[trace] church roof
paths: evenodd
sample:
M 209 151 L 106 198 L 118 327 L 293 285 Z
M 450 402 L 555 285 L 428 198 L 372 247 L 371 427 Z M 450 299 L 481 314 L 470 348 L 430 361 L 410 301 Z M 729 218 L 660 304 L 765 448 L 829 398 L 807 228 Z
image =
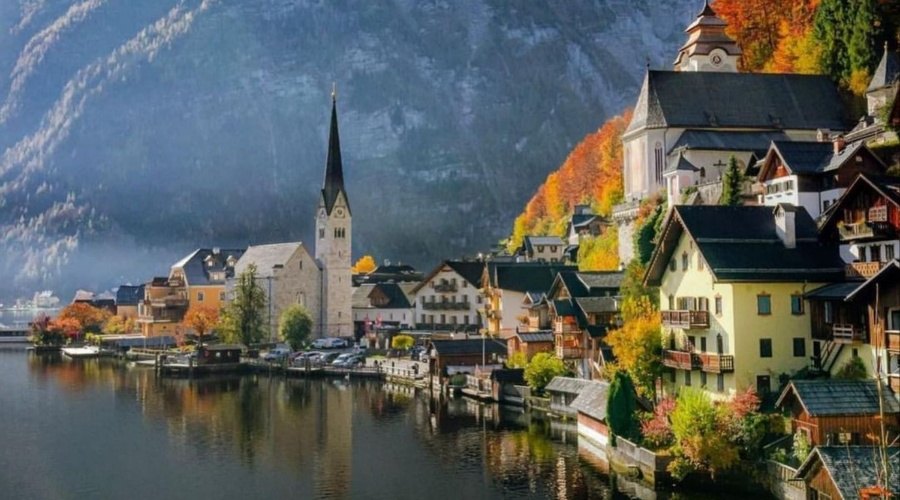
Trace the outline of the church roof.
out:
M 348 211 L 350 211 L 349 201 L 344 186 L 340 144 L 336 108 L 336 98 L 334 93 L 333 96 L 328 149 L 327 153 L 325 177 L 322 192 L 323 199 L 327 213 L 330 214 L 338 197 L 339 193 L 343 192 Z
M 707 130 L 685 130 L 670 149 L 673 151 L 679 148 L 694 150 L 727 151 L 746 151 L 756 153 L 761 157 L 765 154 L 772 141 L 785 140 L 790 139 L 783 132 L 771 131 L 729 131 Z
M 900 60 L 897 53 L 889 50 L 886 42 L 885 44 L 883 56 L 878 66 L 875 71 L 866 92 L 875 91 L 892 85 L 900 79 Z
M 837 87 L 828 77 L 818 75 L 741 73 L 715 72 L 688 72 L 648 70 L 638 98 L 633 117 L 625 135 L 644 128 L 744 129 L 749 128 L 773 131 L 790 129 L 813 130 L 822 129 L 845 130 L 844 111 Z
M 701 170 L 683 156 L 683 154 L 679 154 L 679 157 L 677 162 L 670 163 L 664 172 L 669 173 L 680 171 L 695 172 Z
M 284 266 L 294 254 L 302 246 L 302 242 L 290 242 L 282 243 L 250 246 L 239 259 L 235 265 L 235 274 L 241 274 L 251 263 L 256 266 L 256 276 L 259 278 L 267 278 L 274 275 L 274 269 L 280 266 Z

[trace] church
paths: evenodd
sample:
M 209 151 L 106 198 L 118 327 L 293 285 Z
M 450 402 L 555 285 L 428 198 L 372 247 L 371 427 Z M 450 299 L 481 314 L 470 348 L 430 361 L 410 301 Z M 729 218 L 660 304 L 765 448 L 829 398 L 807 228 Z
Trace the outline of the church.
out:
M 289 305 L 300 304 L 306 308 L 313 320 L 312 337 L 350 337 L 353 333 L 351 306 L 352 288 L 351 267 L 352 217 L 347 191 L 345 187 L 339 135 L 335 92 L 333 90 L 331 116 L 324 181 L 315 215 L 315 243 L 313 252 L 303 242 L 293 242 L 250 246 L 234 266 L 236 277 L 252 263 L 257 269 L 257 279 L 267 296 L 269 327 L 273 341 L 277 339 L 280 315 Z
M 707 3 L 686 30 L 687 40 L 678 53 L 671 71 L 647 69 L 634 109 L 632 120 L 623 135 L 623 176 L 625 201 L 613 208 L 613 216 L 619 228 L 619 259 L 625 265 L 633 256 L 634 221 L 641 201 L 659 195 L 667 199 L 670 204 L 716 204 L 721 193 L 721 179 L 730 157 L 734 156 L 746 175 L 764 157 L 772 141 L 793 142 L 828 141 L 849 128 L 837 87 L 828 77 L 819 75 L 746 73 L 739 71 L 740 47 L 726 32 L 727 23 Z

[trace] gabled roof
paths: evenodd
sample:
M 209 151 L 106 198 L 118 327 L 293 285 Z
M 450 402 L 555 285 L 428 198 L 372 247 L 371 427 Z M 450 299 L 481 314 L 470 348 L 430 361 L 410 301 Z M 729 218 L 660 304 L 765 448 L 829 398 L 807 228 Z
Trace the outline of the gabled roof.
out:
M 812 380 L 793 380 L 785 387 L 776 403 L 776 407 L 782 406 L 792 394 L 809 415 L 813 417 L 836 416 L 865 416 L 878 415 L 880 410 L 877 382 L 873 380 L 816 379 Z M 886 387 L 882 386 L 884 408 L 885 414 L 895 414 L 900 413 L 900 405 Z
M 875 71 L 867 89 L 867 93 L 891 86 L 897 82 L 900 77 L 900 61 L 896 52 L 890 51 L 886 42 L 884 46 L 884 50 L 883 55 Z
M 665 173 L 684 172 L 696 172 L 701 170 L 684 157 L 683 151 L 679 153 L 677 162 L 672 162 L 666 167 Z
M 484 351 L 488 355 L 496 354 L 499 355 L 506 355 L 507 351 L 507 346 L 492 339 L 467 339 L 465 340 L 438 340 L 432 341 L 432 347 L 438 354 L 446 356 L 480 354 Z
M 485 262 L 478 261 L 445 260 L 439 264 L 412 289 L 410 293 L 416 293 L 428 283 L 443 270 L 445 266 L 449 268 L 475 288 L 480 288 L 485 267 Z
M 554 335 L 552 331 L 539 331 L 535 332 L 518 332 L 514 335 L 517 337 L 523 342 L 528 343 L 540 343 L 538 342 L 552 343 L 554 340 Z
M 552 263 L 533 262 L 525 263 L 509 263 L 487 262 L 487 276 L 491 287 L 503 290 L 509 290 L 523 293 L 528 292 L 541 292 L 549 290 L 558 272 L 563 271 L 575 271 L 578 267 Z
M 813 301 L 820 300 L 845 300 L 847 296 L 860 286 L 860 281 L 852 281 L 850 282 L 833 283 L 815 289 L 805 294 L 805 298 Z
M 286 242 L 273 244 L 249 246 L 234 266 L 234 275 L 244 272 L 250 264 L 256 265 L 256 275 L 260 278 L 266 278 L 274 276 L 275 269 L 279 267 L 284 267 L 295 253 L 304 246 L 299 242 Z
M 584 387 L 590 383 L 590 380 L 568 377 L 557 376 L 550 381 L 545 388 L 545 391 L 550 392 L 559 392 L 573 394 L 578 394 Z
M 606 297 L 579 297 L 574 299 L 575 303 L 583 312 L 588 314 L 605 313 L 611 313 L 619 311 L 619 302 L 616 297 L 608 296 Z
M 730 131 L 708 130 L 685 130 L 669 151 L 673 151 L 683 148 L 691 150 L 734 151 L 746 151 L 755 153 L 759 156 L 764 155 L 772 141 L 789 140 L 783 132 L 765 131 Z
M 609 383 L 605 381 L 586 381 L 588 382 L 581 390 L 578 395 L 570 404 L 572 408 L 598 421 L 605 421 L 607 416 L 607 403 L 609 387 Z
M 818 175 L 838 170 L 850 160 L 861 154 L 865 154 L 883 167 L 884 163 L 878 156 L 872 153 L 863 141 L 848 144 L 835 155 L 833 143 L 827 142 L 808 142 L 774 141 L 764 159 L 764 163 L 758 175 L 759 180 L 763 181 L 772 167 L 774 158 L 778 156 L 787 170 L 792 174 L 809 175 Z
M 134 306 L 144 299 L 144 293 L 145 285 L 139 285 L 135 286 L 129 285 L 122 285 L 118 287 L 116 294 L 116 306 Z
M 226 279 L 234 275 L 234 268 L 228 265 L 229 259 L 234 262 L 238 262 L 245 250 L 239 249 L 199 248 L 172 266 L 173 270 L 178 269 L 182 270 L 188 286 L 196 286 L 224 284 L 225 280 L 211 279 L 210 273 L 223 272 Z
M 784 130 L 788 129 L 809 130 L 825 129 L 844 130 L 847 126 L 841 100 L 836 85 L 826 76 L 814 75 L 711 72 L 685 72 L 648 70 L 626 135 L 642 128 L 691 128 Z
M 557 236 L 525 236 L 523 240 L 523 245 L 527 252 L 532 253 L 535 251 L 534 247 L 539 245 L 544 246 L 554 246 L 562 247 L 564 244 L 561 238 Z
M 887 263 L 874 275 L 861 284 L 855 282 L 856 287 L 846 295 L 845 301 L 851 301 L 856 298 L 873 292 L 872 288 L 880 283 L 893 285 L 900 282 L 900 262 L 896 258 Z
M 837 488 L 843 500 L 860 499 L 860 489 L 877 485 L 877 478 L 885 476 L 879 458 L 879 448 L 872 446 L 820 446 L 815 448 L 798 469 L 795 478 L 805 480 L 817 472 L 817 465 L 821 465 L 825 469 Z M 895 479 L 900 468 L 900 448 L 896 447 L 887 448 L 888 466 L 892 472 L 891 477 Z M 893 492 L 897 491 L 896 486 L 889 486 Z
M 385 295 L 389 300 L 387 304 L 375 306 L 378 308 L 387 309 L 408 309 L 412 306 L 403 290 L 398 284 L 392 283 L 380 283 L 375 285 L 368 295 L 370 299 L 373 294 L 380 293 Z
M 861 190 L 871 190 L 884 197 L 890 203 L 899 208 L 900 208 L 900 178 L 892 177 L 870 176 L 861 173 L 832 205 L 826 213 L 826 216 L 820 225 L 822 233 L 833 230 L 844 213 L 840 208 L 854 198 Z
M 560 316 L 575 316 L 576 312 L 571 301 L 568 299 L 562 299 L 560 300 L 553 300 L 552 303 L 553 310 L 555 311 L 555 315 Z
M 651 286 L 659 285 L 682 235 L 690 238 L 695 242 L 716 282 L 826 282 L 841 281 L 844 273 L 844 263 L 840 258 L 837 246 L 819 242 L 815 223 L 803 207 L 794 211 L 796 242 L 795 248 L 787 248 L 776 232 L 774 212 L 780 208 L 761 206 L 692 206 L 676 205 L 671 209 L 664 222 L 657 246 L 651 258 L 644 281 Z
M 576 228 L 579 228 L 587 226 L 595 220 L 597 219 L 597 216 L 593 214 L 584 214 L 576 213 L 571 216 L 570 225 Z

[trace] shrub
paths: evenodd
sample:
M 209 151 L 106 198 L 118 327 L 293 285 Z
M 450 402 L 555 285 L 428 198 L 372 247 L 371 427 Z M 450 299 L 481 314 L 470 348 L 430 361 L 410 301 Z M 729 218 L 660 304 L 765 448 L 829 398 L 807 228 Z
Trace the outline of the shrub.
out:
M 525 368 L 524 377 L 530 387 L 537 393 L 542 393 L 547 384 L 556 376 L 561 376 L 567 373 L 566 368 L 562 360 L 550 353 L 537 353 L 531 360 Z

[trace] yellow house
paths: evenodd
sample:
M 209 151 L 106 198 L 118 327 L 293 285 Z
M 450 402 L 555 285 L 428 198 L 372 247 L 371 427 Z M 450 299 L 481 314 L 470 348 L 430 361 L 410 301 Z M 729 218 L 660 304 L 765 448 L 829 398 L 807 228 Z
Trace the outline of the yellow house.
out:
M 811 321 L 804 305 L 804 294 L 821 284 L 840 279 L 843 273 L 843 265 L 836 246 L 820 244 L 815 223 L 804 209 L 786 205 L 773 207 L 675 206 L 668 214 L 645 276 L 645 285 L 659 287 L 663 334 L 663 363 L 667 369 L 662 382 L 663 391 L 670 394 L 687 385 L 703 388 L 714 398 L 723 399 L 752 386 L 763 395 L 778 389 L 780 379 L 810 365 L 811 351 Z
M 200 248 L 196 250 L 173 265 L 167 278 L 155 278 L 145 286 L 144 301 L 139 305 L 138 320 L 142 333 L 147 336 L 172 335 L 186 332 L 182 323 L 184 315 L 193 303 L 219 309 L 224 305 L 226 298 L 225 290 L 226 280 L 233 275 L 235 265 L 243 253 L 243 249 Z

